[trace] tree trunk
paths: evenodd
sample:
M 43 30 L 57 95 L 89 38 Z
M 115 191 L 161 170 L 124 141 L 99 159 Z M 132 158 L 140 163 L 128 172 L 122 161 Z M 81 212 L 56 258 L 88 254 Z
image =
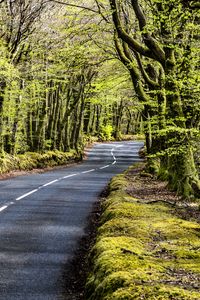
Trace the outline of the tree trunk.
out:
M 3 108 L 4 100 L 6 85 L 5 81 L 1 81 L 0 84 L 0 154 L 2 154 L 3 150 Z
M 33 139 L 32 124 L 32 115 L 30 111 L 27 112 L 26 128 L 26 142 L 29 148 L 29 150 L 30 152 L 33 148 Z
M 120 140 L 121 136 L 121 131 L 120 129 L 121 125 L 121 121 L 123 113 L 123 107 L 124 109 L 123 102 L 121 99 L 119 106 L 118 104 L 116 110 L 116 115 L 114 127 L 115 127 L 114 135 L 115 139 Z
M 169 184 L 172 188 L 176 190 L 185 197 L 189 197 L 192 195 L 199 197 L 200 195 L 200 183 L 198 173 L 194 161 L 193 152 L 188 135 L 186 128 L 180 95 L 174 75 L 176 70 L 175 69 L 176 65 L 174 51 L 171 49 L 166 48 L 167 63 L 165 67 L 166 79 L 166 91 L 168 114 L 168 118 L 170 118 L 174 124 L 171 128 L 171 130 L 168 129 L 167 139 L 168 143 L 167 145 L 168 157 L 168 168 Z
M 67 119 L 65 124 L 64 135 L 64 143 L 63 141 L 64 146 L 64 150 L 65 152 L 70 151 L 70 135 L 69 131 L 70 123 L 70 116 L 67 116 Z
M 127 121 L 126 132 L 127 136 L 130 132 L 130 128 L 132 119 L 132 115 L 130 109 L 127 107 L 126 106 L 128 116 L 127 117 Z
M 175 153 L 175 155 L 170 155 L 168 159 L 168 169 L 169 175 L 168 179 L 169 181 L 169 185 L 172 189 L 177 191 L 180 194 L 187 198 L 194 196 L 198 198 L 200 197 L 200 183 L 194 160 L 193 153 L 191 146 L 187 144 L 185 148 L 182 152 Z
M 44 123 L 46 115 L 46 99 L 43 99 L 42 108 L 41 106 L 41 111 L 39 113 L 38 120 L 38 124 L 37 129 L 34 136 L 33 141 L 33 150 L 36 151 L 40 151 L 44 150 L 44 133 L 45 135 L 44 128 Z
M 80 104 L 78 120 L 75 133 L 75 148 L 78 153 L 79 151 L 79 145 L 81 145 L 81 131 L 83 119 L 84 113 L 84 107 L 85 105 L 84 96 L 82 96 L 81 104 Z

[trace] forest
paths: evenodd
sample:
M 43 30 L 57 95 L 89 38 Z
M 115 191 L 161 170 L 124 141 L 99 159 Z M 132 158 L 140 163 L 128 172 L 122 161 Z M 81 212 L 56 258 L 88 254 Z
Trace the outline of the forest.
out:
M 55 151 L 60 153 L 72 151 L 80 153 L 87 142 L 94 140 L 117 140 L 144 135 L 147 161 L 147 171 L 169 182 L 170 187 L 186 198 L 200 197 L 199 160 L 199 146 L 200 104 L 199 100 L 200 82 L 200 49 L 199 45 L 200 29 L 200 1 L 182 0 L 75 0 L 54 1 L 50 0 L 1 0 L 0 5 L 0 133 L 0 164 L 28 153 L 33 157 L 34 153 L 42 154 Z

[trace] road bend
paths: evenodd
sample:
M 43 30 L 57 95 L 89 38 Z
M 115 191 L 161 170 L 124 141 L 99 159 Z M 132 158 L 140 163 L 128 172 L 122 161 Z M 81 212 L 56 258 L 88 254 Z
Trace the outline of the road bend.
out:
M 40 174 L 26 175 L 0 181 L 0 300 L 61 300 L 68 299 L 64 292 L 63 285 L 63 276 L 67 264 L 73 257 L 79 241 L 85 234 L 84 230 L 87 224 L 87 219 L 98 196 L 114 175 L 120 173 L 132 164 L 139 161 L 138 152 L 143 142 L 119 142 L 96 144 L 92 149 L 88 150 L 87 159 L 80 164 L 70 167 L 58 169 Z

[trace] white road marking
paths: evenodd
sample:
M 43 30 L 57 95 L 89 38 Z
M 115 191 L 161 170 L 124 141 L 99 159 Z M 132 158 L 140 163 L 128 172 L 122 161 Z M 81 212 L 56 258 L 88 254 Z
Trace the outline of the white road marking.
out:
M 61 178 L 64 179 L 65 179 L 75 176 L 79 175 L 77 174 L 71 174 L 73 175 L 68 175 Z
M 8 206 L 4 206 L 0 208 L 0 212 L 6 209 Z
M 113 152 L 114 152 L 115 148 L 114 147 L 111 151 L 111 155 L 112 155 L 114 160 L 116 160 L 116 158 Z
M 16 201 L 18 201 L 34 193 L 38 191 L 38 189 L 35 189 L 17 198 Z
M 67 178 L 78 175 L 79 174 L 74 174 L 66 176 L 65 177 L 54 180 L 45 184 L 41 186 L 36 189 L 33 190 L 17 198 L 16 197 L 16 201 L 18 201 L 36 192 L 40 189 L 44 187 L 48 186 L 56 182 L 57 182 L 62 179 Z M 5 206 L 3 207 L 2 208 L 1 210 L 0 208 L 0 212 L 8 207 L 9 206 Z M 8 204 L 10 205 L 15 204 L 13 203 L 15 202 L 11 202 L 11 203 Z
M 104 166 L 98 169 L 102 169 L 100 170 L 107 168 L 111 166 L 109 165 L 105 165 L 107 166 Z
M 89 173 L 95 171 L 95 169 L 91 169 L 91 170 L 80 172 L 83 174 Z
M 76 176 L 80 174 L 84 174 L 92 172 L 96 170 L 97 169 L 89 169 L 91 170 L 84 171 L 80 173 L 77 173 L 65 176 L 52 181 L 47 183 L 43 185 L 38 187 L 38 188 L 31 191 L 15 199 L 17 201 L 18 201 L 36 192 L 44 187 L 46 187 L 53 184 L 54 183 L 59 181 L 63 179 L 65 179 Z M 114 160 L 112 163 L 113 166 L 115 163 L 116 165 L 117 160 L 114 154 L 115 149 L 119 147 L 123 147 L 125 145 L 118 145 L 111 149 L 111 154 Z M 15 204 L 15 202 L 10 202 L 9 204 L 4 206 L 0 208 L 0 212 L 1 212 L 6 209 L 11 205 Z M 107 165 L 99 168 L 101 170 L 109 167 L 112 165 Z
M 44 187 L 54 184 L 53 183 L 60 181 L 57 179 L 55 180 L 54 180 L 43 185 L 41 186 Z

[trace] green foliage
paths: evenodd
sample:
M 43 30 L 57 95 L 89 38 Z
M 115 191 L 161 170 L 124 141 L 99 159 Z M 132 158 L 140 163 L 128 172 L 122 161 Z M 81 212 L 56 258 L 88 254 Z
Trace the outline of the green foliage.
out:
M 127 134 L 122 134 L 121 137 L 122 140 L 137 140 L 137 141 L 139 140 L 144 141 L 145 139 L 145 138 L 144 134 L 133 134 L 135 135 L 129 134 L 131 135 Z
M 101 220 L 101 224 L 99 228 L 97 240 L 91 252 L 90 257 L 92 261 L 92 269 L 88 279 L 86 288 L 88 300 L 133 299 L 147 299 L 152 300 L 156 299 L 167 300 L 174 299 L 178 300 L 199 299 L 200 294 L 197 288 L 199 284 L 200 268 L 200 254 L 198 250 L 200 246 L 199 239 L 199 225 L 194 221 L 186 221 L 172 214 L 172 208 L 166 205 L 156 203 L 151 205 L 140 202 L 127 194 L 124 189 L 126 180 L 124 176 L 118 176 L 111 181 L 110 188 L 112 192 L 103 204 L 104 210 Z
M 96 42 L 102 32 L 97 23 L 101 16 L 94 18 L 94 14 L 71 6 L 67 7 L 67 15 L 64 7 L 59 4 L 46 4 L 36 13 L 37 5 L 33 7 L 31 1 L 26 6 L 24 12 L 26 18 L 21 20 L 20 9 L 23 5 L 23 1 L 19 4 L 13 3 L 13 15 L 7 7 L 9 2 L 0 4 L 0 21 L 5 25 L 2 29 L 2 41 L 0 51 L 1 55 L 0 64 L 0 75 L 3 88 L 1 92 L 2 98 L 1 104 L 2 106 L 0 128 L 0 153 L 4 151 L 13 154 L 24 153 L 28 151 L 37 152 L 57 149 L 65 151 L 71 148 L 82 148 L 84 141 L 83 135 L 95 135 L 104 140 L 110 140 L 112 136 L 112 129 L 108 124 L 114 128 L 116 120 L 113 116 L 118 113 L 112 109 L 123 98 L 127 101 L 133 94 L 127 72 L 117 62 L 114 58 L 115 54 L 109 32 L 105 34 L 105 46 L 111 50 L 107 53 Z M 22 34 L 18 40 L 16 36 L 17 27 Z M 21 32 L 21 27 L 28 28 L 37 28 L 37 30 L 25 30 Z M 15 30 L 12 31 L 8 24 L 12 24 Z M 82 126 L 88 119 L 88 126 Z M 16 39 L 17 45 L 13 44 Z M 17 46 L 16 50 L 10 51 Z
M 0 174 L 6 173 L 14 171 L 21 170 L 26 171 L 38 168 L 43 168 L 56 166 L 63 165 L 67 164 L 71 162 L 77 161 L 82 158 L 74 151 L 67 152 L 53 151 L 49 151 L 42 154 L 34 152 L 28 152 L 24 154 L 20 154 L 16 156 L 13 156 L 5 153 L 0 159 Z
M 83 145 L 86 146 L 87 146 L 99 141 L 98 137 L 97 136 L 85 135 L 83 137 Z
M 113 129 L 112 125 L 107 125 L 103 126 L 103 124 L 100 128 L 100 139 L 104 141 L 108 141 L 113 139 L 112 137 Z

